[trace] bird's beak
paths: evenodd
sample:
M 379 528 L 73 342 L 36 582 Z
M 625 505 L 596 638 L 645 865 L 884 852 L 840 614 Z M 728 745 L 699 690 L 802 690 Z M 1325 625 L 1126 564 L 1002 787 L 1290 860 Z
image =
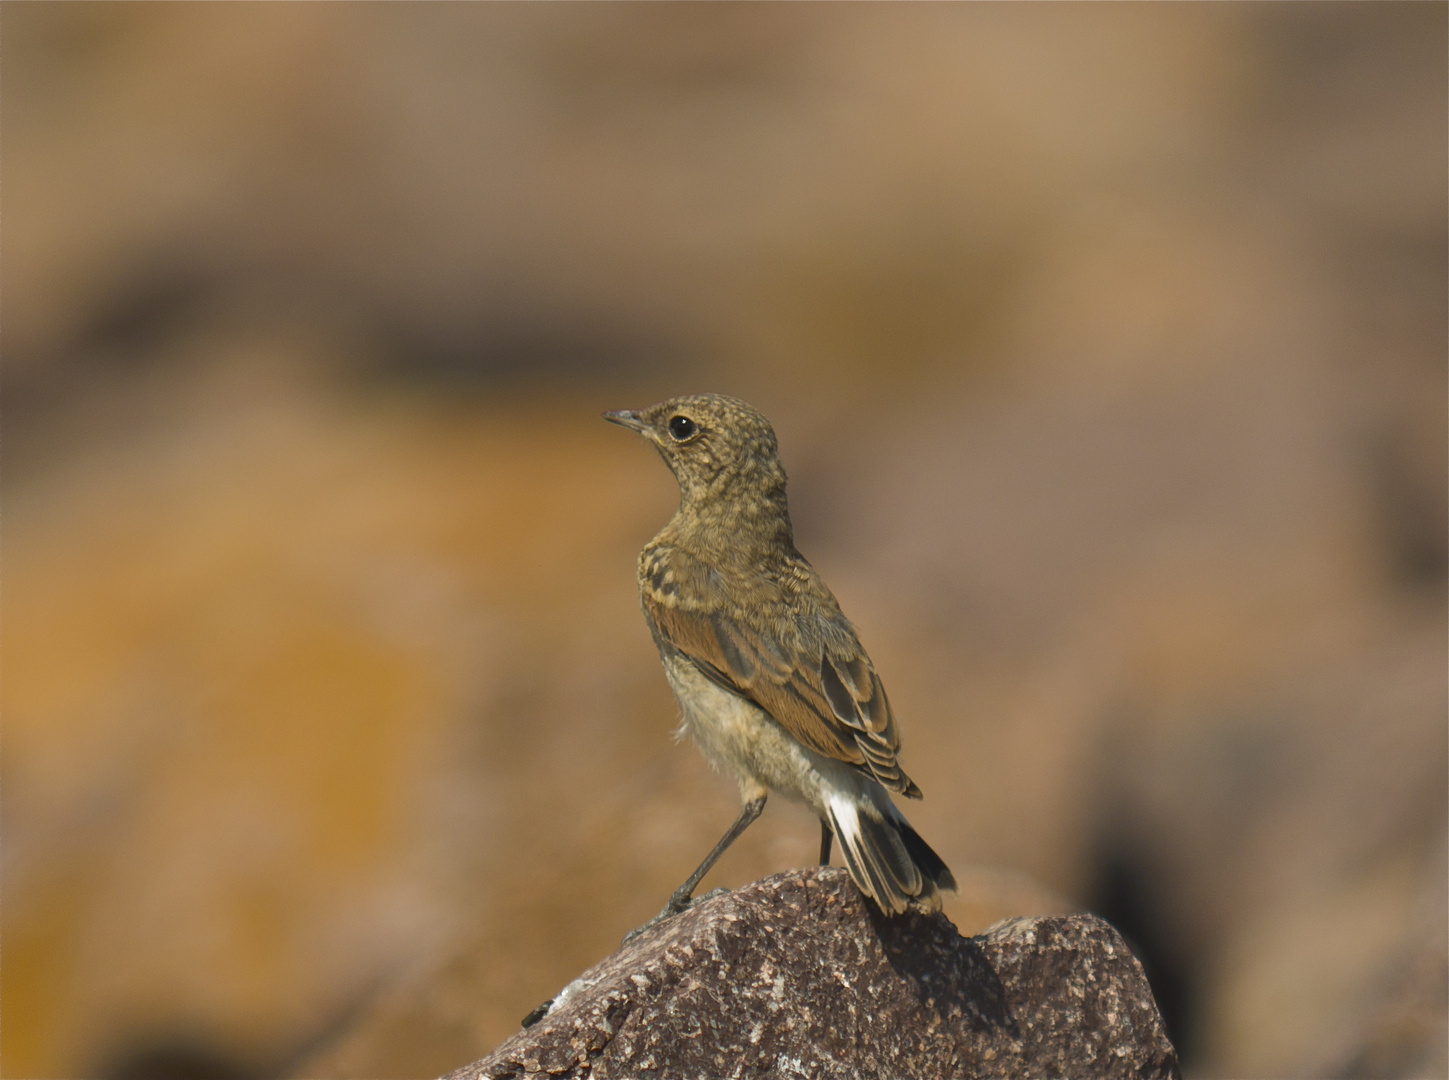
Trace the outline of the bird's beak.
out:
M 642 434 L 646 434 L 648 426 L 642 419 L 638 412 L 629 410 L 605 411 L 601 416 L 606 420 Z

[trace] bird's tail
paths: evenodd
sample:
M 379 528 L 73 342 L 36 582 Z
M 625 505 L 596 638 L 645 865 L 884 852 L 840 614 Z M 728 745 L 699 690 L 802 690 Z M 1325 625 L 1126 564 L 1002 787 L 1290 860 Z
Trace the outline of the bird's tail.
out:
M 898 914 L 912 907 L 927 911 L 939 910 L 941 903 L 940 891 L 956 891 L 956 882 L 948 867 L 888 801 L 882 814 L 876 806 L 865 806 L 850 797 L 837 796 L 828 803 L 829 825 L 839 841 L 851 876 L 862 892 L 874 899 L 885 915 Z

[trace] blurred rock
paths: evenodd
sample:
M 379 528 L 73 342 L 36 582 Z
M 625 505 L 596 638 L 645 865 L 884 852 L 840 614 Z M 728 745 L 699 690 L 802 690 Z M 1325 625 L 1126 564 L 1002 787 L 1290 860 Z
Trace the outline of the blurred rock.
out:
M 811 869 L 782 874 L 707 901 L 646 933 L 568 985 L 543 1019 L 509 1039 L 487 1058 L 449 1074 L 448 1080 L 493 1080 L 535 1073 L 572 1077 L 677 1075 L 841 1077 L 1089 1075 L 1097 1077 L 1177 1077 L 1177 1063 L 1140 966 L 1112 927 L 1091 916 L 1011 920 L 974 939 L 963 938 L 942 915 L 883 918 L 859 894 L 842 869 Z
M 1449 1073 L 1436 1024 L 1447 960 L 1427 928 L 1444 925 L 1446 567 L 1446 73 L 1444 5 L 300 6 L 0 4 L 5 414 L 0 1018 L 7 1075 L 123 1075 L 169 1062 L 255 1076 L 333 1044 L 336 1076 L 429 1076 L 495 1047 L 527 1011 L 646 918 L 738 811 L 733 787 L 668 736 L 676 711 L 637 611 L 632 562 L 677 497 L 658 461 L 597 421 L 597 412 L 703 388 L 740 394 L 766 410 L 780 431 L 799 540 L 861 630 L 902 718 L 908 765 L 928 796 L 912 818 L 953 866 L 1010 867 L 945 912 L 969 933 L 1007 915 L 1099 911 L 1137 950 L 1188 1074 L 1316 1077 L 1374 1070 Z M 816 823 L 800 808 L 773 804 L 707 883 L 734 886 L 813 859 Z M 414 972 L 440 989 L 413 998 L 416 1026 L 380 1022 Z
M 1391 966 L 1390 979 L 1373 988 L 1370 1002 L 1354 1027 L 1352 1042 L 1326 1074 L 1344 1080 L 1367 1077 L 1403 1080 L 1420 1077 L 1437 1077 L 1449 1074 L 1449 951 L 1446 947 L 1446 929 L 1442 921 L 1415 926 L 1414 954 Z

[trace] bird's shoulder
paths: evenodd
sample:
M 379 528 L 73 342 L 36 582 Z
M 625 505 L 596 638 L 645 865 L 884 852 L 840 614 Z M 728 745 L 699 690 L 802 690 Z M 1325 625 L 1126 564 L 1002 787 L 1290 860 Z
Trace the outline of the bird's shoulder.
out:
M 646 605 L 695 612 L 709 612 L 728 602 L 731 587 L 718 567 L 685 546 L 666 538 L 657 538 L 641 551 L 638 563 L 638 582 L 642 599 Z
M 662 534 L 642 550 L 638 563 L 638 584 L 645 603 L 663 608 L 720 616 L 756 625 L 760 631 L 773 630 L 783 637 L 793 638 L 803 634 L 809 643 L 837 636 L 841 629 L 853 635 L 832 593 L 807 561 L 793 549 L 741 557 L 738 553 L 714 552 Z M 840 624 L 835 634 L 818 624 Z

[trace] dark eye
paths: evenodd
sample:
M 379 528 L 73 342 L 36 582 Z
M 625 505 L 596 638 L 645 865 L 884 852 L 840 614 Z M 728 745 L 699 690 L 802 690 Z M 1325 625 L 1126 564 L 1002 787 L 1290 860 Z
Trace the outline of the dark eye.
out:
M 673 438 L 677 441 L 685 441 L 697 433 L 698 429 L 696 424 L 688 417 L 681 415 L 677 415 L 668 420 L 668 428 Z

